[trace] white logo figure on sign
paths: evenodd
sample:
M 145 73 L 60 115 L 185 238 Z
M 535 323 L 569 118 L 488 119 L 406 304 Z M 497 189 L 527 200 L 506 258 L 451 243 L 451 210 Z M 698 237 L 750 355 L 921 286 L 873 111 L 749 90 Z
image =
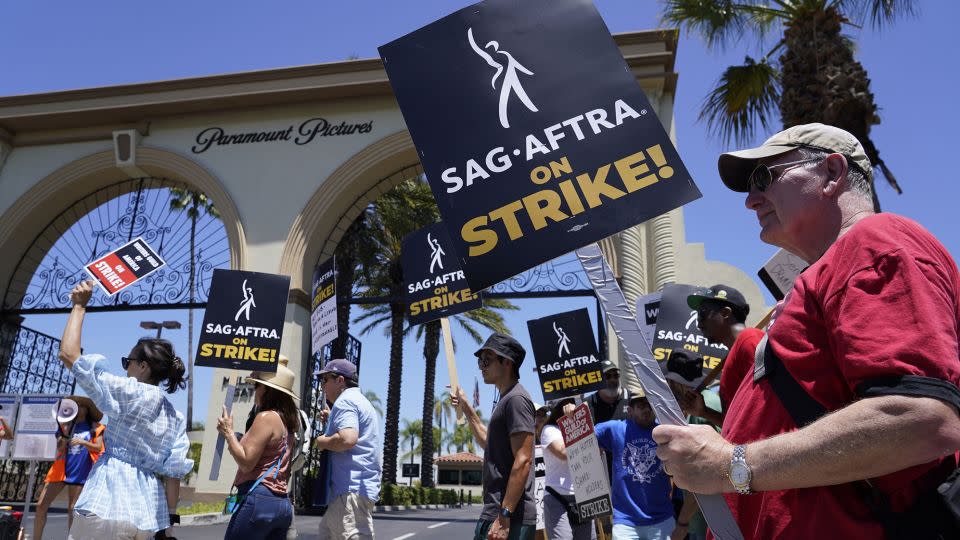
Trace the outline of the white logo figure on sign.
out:
M 251 307 L 256 307 L 252 288 L 247 287 L 247 280 L 243 280 L 242 289 L 244 299 L 238 311 L 235 316 L 235 321 L 238 321 L 242 313 L 245 317 L 248 322 L 250 318 L 250 311 Z
M 689 331 L 692 326 L 697 328 L 696 324 L 698 320 L 698 313 L 696 310 L 692 310 L 689 318 L 684 328 Z
M 482 50 L 473 38 L 472 28 L 468 28 L 468 41 L 475 52 L 496 70 L 491 82 L 492 87 L 496 90 L 496 84 L 500 74 L 505 73 L 501 83 L 499 102 L 499 119 L 501 124 L 505 129 L 510 127 L 507 115 L 507 107 L 511 93 L 515 93 L 522 103 L 533 112 L 538 112 L 537 108 L 526 94 L 520 82 L 517 71 L 531 76 L 535 74 L 523 66 L 508 52 L 500 49 L 497 41 L 489 41 Z M 503 55 L 506 59 L 506 69 L 503 64 L 498 62 L 488 53 L 483 50 L 487 48 L 491 49 L 494 54 Z
M 429 270 L 431 274 L 435 273 L 434 267 L 437 266 L 441 270 L 443 270 L 443 265 L 442 256 L 446 254 L 442 249 L 437 239 L 432 238 L 432 234 L 428 232 L 428 244 L 431 250 L 431 260 Z
M 555 321 L 553 323 L 553 327 L 556 334 L 558 338 L 558 357 L 561 357 L 565 354 L 570 354 L 569 349 L 570 338 L 566 334 L 562 328 L 557 326 Z

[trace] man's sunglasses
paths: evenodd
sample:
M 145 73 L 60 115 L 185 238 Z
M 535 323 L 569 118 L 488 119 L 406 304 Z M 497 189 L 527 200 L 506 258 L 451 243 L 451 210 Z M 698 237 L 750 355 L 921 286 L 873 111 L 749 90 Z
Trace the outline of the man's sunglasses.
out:
M 754 187 L 760 192 L 765 192 L 768 187 L 784 173 L 782 172 L 775 177 L 773 173 L 773 169 L 788 167 L 811 162 L 823 160 L 822 156 L 797 161 L 773 165 L 759 164 L 756 166 L 750 175 L 748 185 Z

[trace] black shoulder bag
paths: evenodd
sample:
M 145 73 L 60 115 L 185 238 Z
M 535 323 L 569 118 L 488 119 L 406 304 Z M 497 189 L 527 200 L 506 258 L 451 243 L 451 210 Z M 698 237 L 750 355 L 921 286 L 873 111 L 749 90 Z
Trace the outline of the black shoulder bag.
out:
M 565 507 L 569 522 L 571 526 L 578 525 L 589 521 L 583 521 L 576 506 L 574 495 L 562 495 L 553 488 L 549 486 L 545 486 L 545 490 L 559 500 Z
M 960 468 L 943 481 L 938 489 L 922 493 L 910 508 L 902 512 L 892 512 L 886 495 L 867 480 L 861 480 L 852 483 L 857 493 L 876 518 L 881 522 L 889 539 L 943 540 L 960 538 Z M 754 383 L 764 378 L 768 380 L 774 393 L 783 405 L 799 429 L 806 426 L 827 414 L 827 410 L 808 393 L 787 370 L 768 342 L 768 335 L 764 335 L 755 352 Z

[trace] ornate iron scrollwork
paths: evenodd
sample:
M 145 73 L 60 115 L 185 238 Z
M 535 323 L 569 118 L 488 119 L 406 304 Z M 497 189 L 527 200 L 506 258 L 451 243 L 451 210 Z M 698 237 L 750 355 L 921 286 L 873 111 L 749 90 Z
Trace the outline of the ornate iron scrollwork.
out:
M 89 304 L 94 307 L 129 306 L 173 307 L 186 304 L 203 304 L 207 299 L 213 269 L 229 267 L 229 247 L 223 222 L 200 207 L 194 225 L 189 207 L 179 210 L 171 209 L 171 200 L 177 197 L 174 189 L 189 189 L 184 185 L 167 179 L 142 178 L 124 181 L 99 190 L 82 199 L 56 217 L 36 239 L 19 263 L 3 300 L 3 310 L 18 313 L 65 311 L 70 307 L 69 292 L 80 280 L 88 278 L 83 266 L 137 237 L 143 237 L 168 264 L 113 297 L 95 294 Z M 190 290 L 191 268 L 194 273 L 194 291 Z M 194 253 L 191 266 L 191 245 Z

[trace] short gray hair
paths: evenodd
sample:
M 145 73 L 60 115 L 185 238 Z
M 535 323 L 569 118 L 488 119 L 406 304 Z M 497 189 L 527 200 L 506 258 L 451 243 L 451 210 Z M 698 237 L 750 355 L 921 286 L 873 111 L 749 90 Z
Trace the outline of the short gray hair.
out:
M 853 190 L 865 197 L 872 200 L 873 195 L 871 183 L 864 171 L 863 171 L 846 156 L 844 156 L 846 160 L 848 168 L 847 173 L 847 180 L 852 190 Z M 801 159 L 825 159 L 830 154 L 820 150 L 808 148 L 798 148 Z

